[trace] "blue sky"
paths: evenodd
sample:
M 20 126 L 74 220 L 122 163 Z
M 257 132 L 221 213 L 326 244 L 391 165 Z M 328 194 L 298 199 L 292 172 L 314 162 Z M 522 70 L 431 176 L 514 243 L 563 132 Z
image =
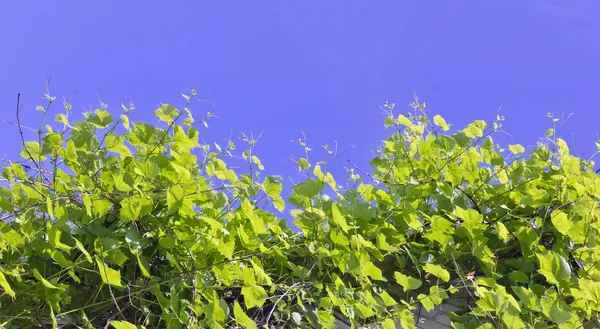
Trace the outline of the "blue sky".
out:
M 514 137 L 509 143 L 521 143 L 529 149 L 550 125 L 545 113 L 574 114 L 559 131 L 575 152 L 588 158 L 595 150 L 600 114 L 598 100 L 600 81 L 600 2 L 596 1 L 383 1 L 102 1 L 3 1 L 0 5 L 0 119 L 14 120 L 16 93 L 22 93 L 24 123 L 38 123 L 39 113 L 34 110 L 44 92 L 46 66 L 51 76 L 51 94 L 71 98 L 78 113 L 97 104 L 97 94 L 114 111 L 129 95 L 138 108 L 131 117 L 156 123 L 151 113 L 162 102 L 182 104 L 181 91 L 195 87 L 201 97 L 214 103 L 195 106 L 196 118 L 210 110 L 219 116 L 202 135 L 208 142 L 251 132 L 263 134 L 256 151 L 269 172 L 289 176 L 295 172 L 289 156 L 301 156 L 301 150 L 290 142 L 304 131 L 314 149 L 337 141 L 340 149 L 356 145 L 331 165 L 341 169 L 348 159 L 365 166 L 379 142 L 386 135 L 379 106 L 388 100 L 407 110 L 414 91 L 428 103 L 430 113 L 440 114 L 457 127 L 477 119 L 491 120 L 501 106 L 507 131 Z M 0 122 L 0 154 L 13 158 L 18 150 L 18 132 L 14 127 Z

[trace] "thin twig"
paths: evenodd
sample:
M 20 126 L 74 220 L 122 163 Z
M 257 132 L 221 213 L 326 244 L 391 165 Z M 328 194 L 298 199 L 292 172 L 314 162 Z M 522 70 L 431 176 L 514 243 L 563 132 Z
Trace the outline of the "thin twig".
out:
M 456 186 L 456 188 L 466 196 L 471 202 L 476 210 L 479 214 L 483 214 L 480 208 L 472 196 L 459 186 Z
M 38 162 L 36 162 L 26 146 L 24 136 L 23 130 L 20 119 L 20 93 L 18 93 L 17 96 L 16 112 L 17 124 L 19 130 L 21 142 L 24 150 L 27 154 L 38 170 L 40 174 L 41 177 L 44 178 L 49 185 L 51 183 L 43 173 L 43 171 Z M 41 149 L 41 144 L 40 147 Z

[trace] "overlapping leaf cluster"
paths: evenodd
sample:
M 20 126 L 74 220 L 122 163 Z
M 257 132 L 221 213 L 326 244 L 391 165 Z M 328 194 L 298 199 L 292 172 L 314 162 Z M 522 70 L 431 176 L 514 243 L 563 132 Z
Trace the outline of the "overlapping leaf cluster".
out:
M 592 169 L 593 163 L 570 155 L 567 144 L 550 129 L 535 149 L 526 155 L 521 145 L 510 145 L 508 151 L 493 143 L 492 134 L 501 128 L 501 117 L 490 126 L 479 120 L 453 133 L 443 118 L 426 116 L 423 104 L 412 102 L 414 113 L 396 116 L 393 104 L 386 104 L 385 126 L 393 131 L 371 163 L 373 170 L 368 172 L 352 165 L 343 184 L 327 172 L 328 162 L 309 163 L 306 141 L 298 141 L 307 153 L 295 163 L 307 178 L 293 187 L 286 204 L 282 197 L 283 183 L 278 176 L 264 176 L 262 162 L 252 153 L 256 140 L 244 136 L 241 156 L 249 168 L 235 172 L 227 163 L 237 151 L 233 142 L 212 146 L 200 142 L 198 126 L 211 116 L 195 120 L 189 107 L 196 94 L 191 91 L 182 110 L 165 103 L 154 112 L 163 124 L 155 126 L 127 119 L 132 106 L 123 106 L 124 113 L 114 118 L 104 105 L 78 122 L 70 121 L 71 104 L 56 116 L 56 127 L 40 125 L 37 141 L 23 141 L 22 160 L 6 163 L 1 170 L 5 185 L 0 187 L 0 321 L 5 328 L 25 328 L 34 326 L 86 328 L 182 328 L 269 327 L 334 328 L 342 320 L 356 327 L 370 323 L 392 329 L 398 321 L 407 329 L 415 327 L 414 315 L 422 308 L 429 310 L 458 294 L 466 295 L 464 310 L 451 313 L 454 328 L 579 328 L 600 312 L 599 177 Z M 285 211 L 293 215 L 294 231 L 273 210 Z M 49 105 L 40 109 L 46 118 L 54 98 L 47 95 Z

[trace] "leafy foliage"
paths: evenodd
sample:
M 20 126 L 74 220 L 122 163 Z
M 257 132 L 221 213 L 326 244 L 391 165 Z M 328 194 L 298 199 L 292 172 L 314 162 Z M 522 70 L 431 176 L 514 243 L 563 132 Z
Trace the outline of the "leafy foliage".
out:
M 295 164 L 307 178 L 293 187 L 286 204 L 282 196 L 283 184 L 279 177 L 265 175 L 262 162 L 252 153 L 257 140 L 243 135 L 243 157 L 250 171 L 233 171 L 226 162 L 237 149 L 231 140 L 225 147 L 200 143 L 197 123 L 207 124 L 210 114 L 196 122 L 189 108 L 197 93 L 191 91 L 182 110 L 165 103 L 154 112 L 162 124 L 156 127 L 127 118 L 133 106 L 123 106 L 124 113 L 115 120 L 105 105 L 78 122 L 72 122 L 69 103 L 55 118 L 62 127 L 39 129 L 38 141 L 22 141 L 21 161 L 10 161 L 1 169 L 5 185 L 0 187 L 0 323 L 5 327 L 53 326 L 135 328 L 281 327 L 334 328 L 337 319 L 345 318 L 355 327 L 373 322 L 390 329 L 399 321 L 405 329 L 416 327 L 412 313 L 422 308 L 430 310 L 462 291 L 469 295 L 469 307 L 451 314 L 454 328 L 577 328 L 600 312 L 600 215 L 598 208 L 600 181 L 590 162 L 571 155 L 566 143 L 551 130 L 528 154 L 522 145 L 508 145 L 509 153 L 493 142 L 492 135 L 502 127 L 501 116 L 490 125 L 480 119 L 453 133 L 441 115 L 430 120 L 423 103 L 411 102 L 414 113 L 395 116 L 393 104 L 386 104 L 385 126 L 393 131 L 370 164 L 374 170 L 366 173 L 354 165 L 342 187 L 327 170 L 328 161 L 309 163 L 306 141 L 298 141 L 306 153 Z M 296 231 L 269 208 L 281 211 L 290 206 Z M 45 118 L 54 99 L 47 94 L 48 106 L 38 107 Z

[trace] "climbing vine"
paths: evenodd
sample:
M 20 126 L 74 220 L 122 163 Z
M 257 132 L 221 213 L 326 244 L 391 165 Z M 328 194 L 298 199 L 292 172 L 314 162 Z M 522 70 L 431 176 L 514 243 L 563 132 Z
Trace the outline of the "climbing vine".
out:
M 420 309 L 431 310 L 459 293 L 467 296 L 463 309 L 449 314 L 454 328 L 579 328 L 597 317 L 600 309 L 600 213 L 598 207 L 600 180 L 591 161 L 571 155 L 567 144 L 550 128 L 535 148 L 528 150 L 516 143 L 505 148 L 492 141 L 502 127 L 502 117 L 489 124 L 478 119 L 462 129 L 454 129 L 440 116 L 426 114 L 425 105 L 415 100 L 406 114 L 397 114 L 394 104 L 386 103 L 384 124 L 390 133 L 367 170 L 348 161 L 348 178 L 332 177 L 327 161 L 309 162 L 306 140 L 297 141 L 305 152 L 294 163 L 306 178 L 282 195 L 285 182 L 279 177 L 265 174 L 263 165 L 253 151 L 257 139 L 243 135 L 241 147 L 230 140 L 223 145 L 201 143 L 199 130 L 212 118 L 210 113 L 195 119 L 195 90 L 183 95 L 183 107 L 163 104 L 154 112 L 161 125 L 129 121 L 134 104 L 123 104 L 120 113 L 111 113 L 105 104 L 75 123 L 68 103 L 54 113 L 55 98 L 46 93 L 47 105 L 37 107 L 41 115 L 40 129 L 23 127 L 17 110 L 18 139 L 22 147 L 19 159 L 4 160 L 0 190 L 0 327 L 5 328 L 268 328 L 335 328 L 340 321 L 356 327 L 372 324 L 388 329 L 400 322 L 405 329 L 415 328 L 415 315 Z M 248 165 L 237 172 L 228 164 L 237 156 Z M 280 215 L 283 211 L 292 215 L 292 226 Z M 36 132 L 29 141 L 28 129 Z

